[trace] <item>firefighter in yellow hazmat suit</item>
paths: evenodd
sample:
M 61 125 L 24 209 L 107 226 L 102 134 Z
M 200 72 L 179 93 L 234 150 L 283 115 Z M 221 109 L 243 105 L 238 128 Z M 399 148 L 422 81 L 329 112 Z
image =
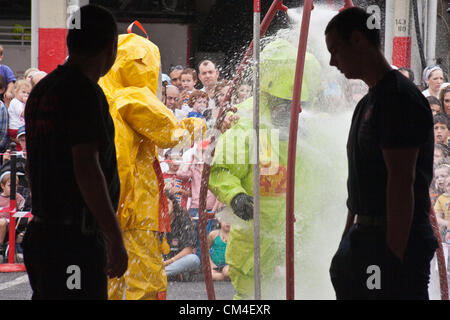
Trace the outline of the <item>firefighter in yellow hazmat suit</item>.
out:
M 111 115 L 114 121 L 116 132 L 115 139 L 121 188 L 118 215 L 129 257 L 129 268 L 122 278 L 109 280 L 109 299 L 151 300 L 165 299 L 167 280 L 161 250 L 160 233 L 170 231 L 170 218 L 167 211 L 167 204 L 164 193 L 164 184 L 157 155 L 157 148 L 172 148 L 184 140 L 191 144 L 194 136 L 201 137 L 206 128 L 202 119 L 193 118 L 185 119 L 178 122 L 173 114 L 156 96 L 157 92 L 160 66 L 160 55 L 158 47 L 150 41 L 130 32 L 119 36 L 117 57 L 114 65 L 108 74 L 101 78 L 99 82 L 109 102 Z

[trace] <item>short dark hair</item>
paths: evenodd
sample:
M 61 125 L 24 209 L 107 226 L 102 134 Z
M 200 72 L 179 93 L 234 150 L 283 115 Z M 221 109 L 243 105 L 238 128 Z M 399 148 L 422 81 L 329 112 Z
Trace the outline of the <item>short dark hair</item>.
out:
M 335 29 L 345 42 L 349 43 L 351 36 L 352 32 L 355 31 L 361 32 L 373 46 L 380 50 L 381 44 L 380 32 L 379 28 L 375 27 L 370 29 L 367 23 L 371 15 L 363 9 L 359 7 L 353 7 L 344 10 L 339 13 L 332 18 L 328 24 L 325 30 L 325 35 Z
M 69 53 L 74 53 L 86 56 L 91 56 L 99 53 L 114 41 L 117 41 L 118 32 L 116 20 L 110 11 L 100 6 L 91 4 L 82 7 L 73 15 L 79 17 L 80 21 L 79 27 L 70 29 L 67 36 L 67 45 Z
M 397 70 L 399 71 L 405 71 L 408 73 L 408 77 L 413 83 L 415 79 L 414 73 L 410 68 L 404 67 L 402 67 Z
M 439 99 L 434 96 L 429 96 L 425 98 L 428 100 L 428 101 L 430 105 L 439 105 L 437 106 L 441 107 L 441 103 L 440 103 Z
M 433 118 L 434 124 L 439 124 L 437 123 L 445 124 L 450 130 L 450 123 L 448 115 L 443 113 L 437 113 Z

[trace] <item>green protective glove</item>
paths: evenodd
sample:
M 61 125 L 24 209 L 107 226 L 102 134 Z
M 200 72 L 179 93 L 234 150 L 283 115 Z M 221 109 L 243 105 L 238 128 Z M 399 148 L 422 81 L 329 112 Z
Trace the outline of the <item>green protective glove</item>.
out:
M 242 219 L 246 221 L 253 219 L 253 197 L 250 196 L 244 193 L 240 193 L 233 198 L 231 202 L 231 207 L 236 215 Z

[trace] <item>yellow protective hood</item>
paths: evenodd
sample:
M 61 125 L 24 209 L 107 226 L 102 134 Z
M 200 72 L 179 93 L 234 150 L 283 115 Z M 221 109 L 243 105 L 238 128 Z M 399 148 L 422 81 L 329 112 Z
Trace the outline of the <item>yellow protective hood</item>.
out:
M 147 87 L 156 95 L 158 84 L 158 80 L 160 64 L 160 55 L 159 48 L 152 42 L 141 36 L 132 33 L 119 35 L 118 42 L 118 48 L 117 57 L 115 62 L 109 73 L 110 78 L 116 82 L 115 87 Z

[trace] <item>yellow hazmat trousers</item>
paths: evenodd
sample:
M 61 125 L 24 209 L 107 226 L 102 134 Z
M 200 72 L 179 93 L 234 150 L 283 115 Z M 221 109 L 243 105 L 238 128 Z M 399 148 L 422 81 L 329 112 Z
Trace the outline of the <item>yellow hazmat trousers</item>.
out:
M 160 65 L 160 55 L 158 47 L 150 41 L 133 33 L 119 36 L 117 58 L 109 73 L 100 79 L 99 84 L 107 97 L 116 132 L 115 141 L 121 187 L 118 216 L 129 258 L 129 266 L 127 271 L 121 278 L 109 280 L 109 299 L 145 300 L 165 299 L 167 287 L 167 279 L 161 251 L 160 232 L 170 232 L 170 218 L 167 211 L 167 205 L 163 189 L 164 185 L 157 154 L 157 148 L 170 148 L 176 146 L 183 138 L 187 138 L 190 144 L 193 136 L 201 136 L 206 129 L 203 120 L 194 118 L 184 119 L 179 123 L 173 114 L 156 96 Z

